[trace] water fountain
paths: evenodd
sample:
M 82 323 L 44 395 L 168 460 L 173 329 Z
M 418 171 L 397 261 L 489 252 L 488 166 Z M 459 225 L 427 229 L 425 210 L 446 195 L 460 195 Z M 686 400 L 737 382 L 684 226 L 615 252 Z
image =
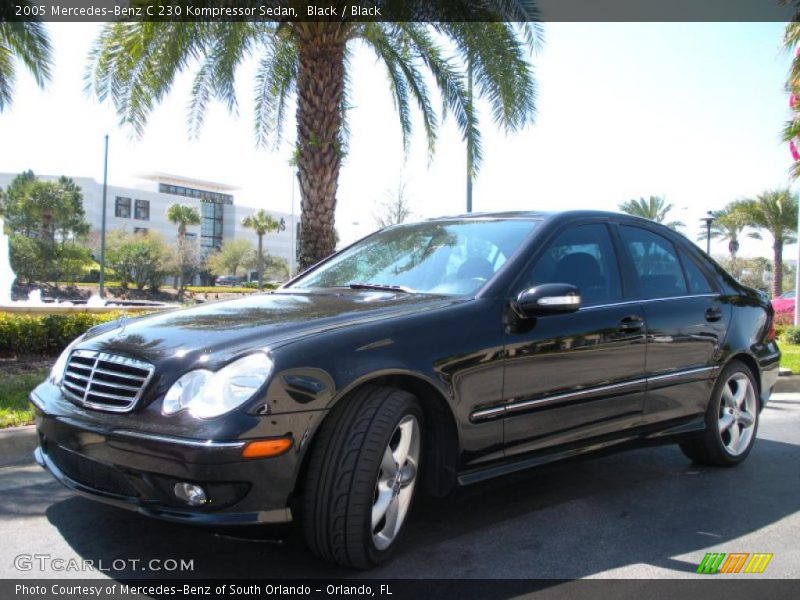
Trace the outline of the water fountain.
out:
M 2 215 L 0 215 L 0 306 L 11 304 L 11 288 L 16 277 L 10 265 L 9 248 L 9 239 L 4 230 L 4 221 Z
M 120 302 L 108 303 L 98 295 L 93 295 L 86 301 L 73 302 L 69 301 L 61 302 L 57 300 L 48 302 L 43 299 L 41 290 L 34 290 L 29 293 L 27 301 L 12 301 L 12 288 L 16 276 L 10 265 L 10 253 L 9 238 L 4 231 L 4 220 L 0 213 L 0 312 L 7 312 L 29 314 L 64 314 L 80 312 L 99 313 L 116 311 L 135 312 L 148 312 L 173 307 L 173 305 L 157 302 Z

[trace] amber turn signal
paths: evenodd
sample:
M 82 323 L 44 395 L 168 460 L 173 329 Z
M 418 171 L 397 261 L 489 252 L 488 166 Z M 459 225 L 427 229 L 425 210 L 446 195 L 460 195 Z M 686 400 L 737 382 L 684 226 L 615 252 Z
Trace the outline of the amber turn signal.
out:
M 282 438 L 276 438 L 251 441 L 246 444 L 242 451 L 243 458 L 261 458 L 277 456 L 284 453 L 290 449 L 292 445 L 292 440 L 289 436 Z

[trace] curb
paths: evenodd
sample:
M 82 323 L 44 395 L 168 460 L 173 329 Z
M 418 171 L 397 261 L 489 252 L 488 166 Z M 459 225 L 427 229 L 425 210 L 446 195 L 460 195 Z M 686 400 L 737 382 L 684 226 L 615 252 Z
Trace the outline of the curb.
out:
M 36 433 L 36 429 L 34 425 L 13 427 L 0 430 L 0 467 L 27 462 L 33 462 L 32 454 L 38 443 L 38 437 Z
M 800 393 L 800 375 L 789 375 L 779 377 L 772 391 L 775 393 Z

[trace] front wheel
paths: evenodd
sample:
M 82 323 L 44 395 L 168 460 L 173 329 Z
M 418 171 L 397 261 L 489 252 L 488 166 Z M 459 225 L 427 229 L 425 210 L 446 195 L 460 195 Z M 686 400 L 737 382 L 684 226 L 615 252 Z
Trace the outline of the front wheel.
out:
M 376 565 L 387 559 L 396 545 L 413 500 L 422 450 L 423 414 L 416 397 L 402 390 L 386 387 L 368 386 L 359 390 L 350 398 L 335 407 L 318 434 L 310 459 L 303 496 L 301 520 L 306 542 L 315 553 L 324 559 L 347 566 L 365 569 Z
M 683 442 L 680 446 L 685 455 L 696 462 L 716 466 L 733 466 L 743 461 L 751 450 L 756 437 L 759 418 L 759 401 L 755 381 L 752 373 L 748 367 L 739 361 L 732 361 L 723 370 L 716 384 L 706 415 L 706 430 L 701 436 Z

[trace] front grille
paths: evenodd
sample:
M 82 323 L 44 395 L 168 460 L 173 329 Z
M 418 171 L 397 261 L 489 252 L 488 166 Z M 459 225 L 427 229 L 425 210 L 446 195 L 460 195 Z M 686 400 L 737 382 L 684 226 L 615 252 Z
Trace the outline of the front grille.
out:
M 103 464 L 70 451 L 55 444 L 48 444 L 47 454 L 60 471 L 74 481 L 93 489 L 129 497 L 134 497 L 138 495 L 135 489 L 124 475 L 112 466 Z
M 154 366 L 148 363 L 125 357 L 94 351 L 76 350 L 69 357 L 60 389 L 73 400 L 88 408 L 117 412 L 127 412 L 133 409 L 143 393 L 153 374 Z

